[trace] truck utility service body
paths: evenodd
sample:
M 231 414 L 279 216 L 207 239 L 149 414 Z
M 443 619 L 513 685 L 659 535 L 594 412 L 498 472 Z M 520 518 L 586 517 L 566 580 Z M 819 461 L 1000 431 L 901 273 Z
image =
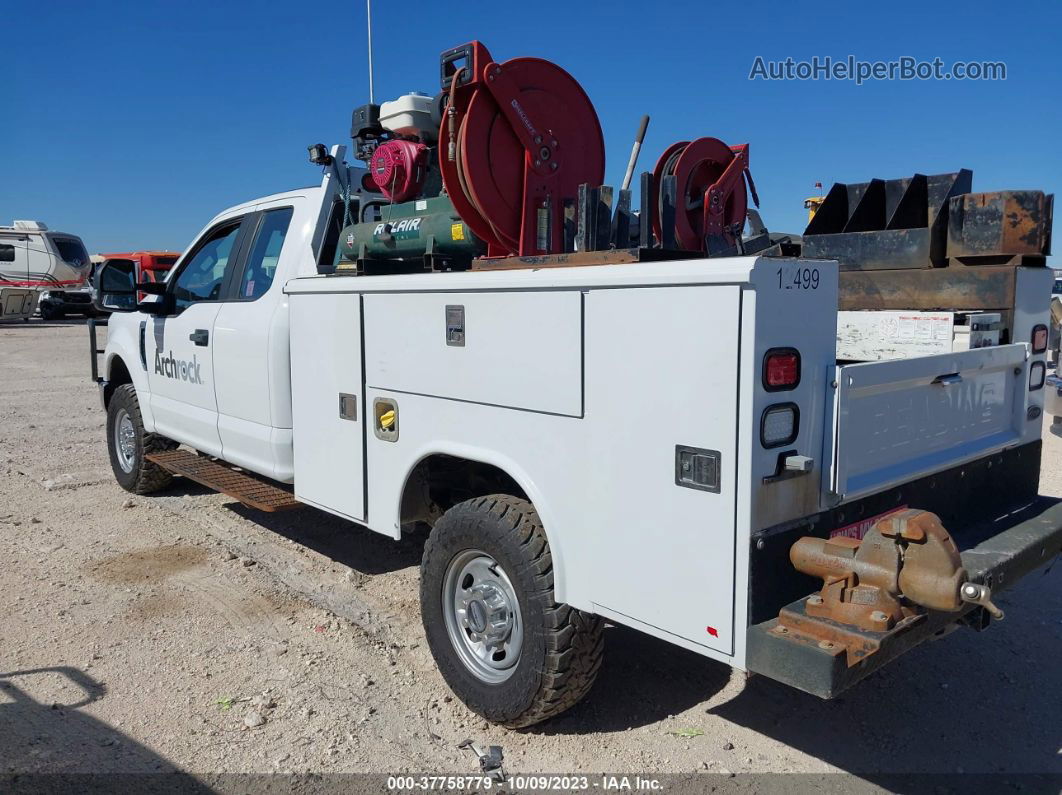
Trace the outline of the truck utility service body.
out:
M 321 185 L 240 205 L 215 217 L 168 275 L 168 311 L 115 312 L 110 319 L 100 381 L 105 406 L 127 385 L 134 391 L 144 438 L 160 438 L 292 487 L 295 499 L 397 539 L 412 527 L 437 524 L 458 501 L 501 492 L 533 506 L 549 549 L 554 602 L 652 634 L 740 669 L 757 671 L 829 697 L 932 633 L 993 606 L 987 589 L 948 611 L 899 612 L 874 636 L 875 652 L 854 651 L 850 636 L 829 642 L 779 625 L 779 611 L 802 602 L 821 584 L 789 562 L 799 538 L 863 537 L 881 516 L 906 509 L 934 510 L 945 522 L 973 582 L 1002 588 L 1060 551 L 1062 516 L 1037 491 L 1045 355 L 1029 343 L 1046 317 L 1052 274 L 1047 268 L 1019 268 L 1011 344 L 905 360 L 839 365 L 836 359 L 837 264 L 829 261 L 754 256 L 553 268 L 366 276 L 318 275 L 318 263 L 335 258 L 342 186 L 359 172 L 331 166 Z M 506 642 L 531 629 L 512 589 L 488 582 L 480 590 L 510 613 Z M 128 411 L 107 427 L 117 476 L 136 453 Z M 532 722 L 485 707 L 446 677 L 468 703 L 501 722 Z M 480 679 L 490 685 L 505 681 L 497 651 Z

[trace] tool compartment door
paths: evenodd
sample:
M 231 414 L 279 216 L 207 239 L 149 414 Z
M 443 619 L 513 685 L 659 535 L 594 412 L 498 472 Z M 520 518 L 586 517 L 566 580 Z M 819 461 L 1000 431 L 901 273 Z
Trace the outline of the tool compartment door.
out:
M 593 600 L 601 613 L 632 626 L 647 625 L 670 636 L 733 655 L 739 361 L 740 291 L 735 285 L 596 290 L 587 295 L 587 418 L 591 426 L 592 463 L 585 471 L 586 506 L 577 540 L 588 545 L 584 554 L 594 561 Z
M 1023 442 L 1028 422 L 1026 412 L 1029 384 L 1028 346 L 1013 344 L 917 358 L 855 364 L 836 368 L 832 410 L 832 434 L 827 434 L 824 460 L 831 462 L 824 489 L 834 493 L 826 497 L 835 502 L 838 495 L 845 501 L 895 486 Z
M 355 520 L 365 520 L 365 471 L 364 426 L 365 420 L 362 359 L 361 296 L 356 294 L 296 294 L 290 296 L 290 347 L 295 495 L 299 500 Z
M 583 415 L 582 366 L 582 295 L 579 291 L 499 292 L 366 294 L 364 299 L 366 346 L 366 383 L 370 388 L 568 416 Z

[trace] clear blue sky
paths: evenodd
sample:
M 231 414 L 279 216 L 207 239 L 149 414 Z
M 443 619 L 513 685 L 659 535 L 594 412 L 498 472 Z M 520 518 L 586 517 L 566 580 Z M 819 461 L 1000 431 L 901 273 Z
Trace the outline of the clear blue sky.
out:
M 652 117 L 640 167 L 648 169 L 665 146 L 676 140 L 711 135 L 733 144 L 748 142 L 765 221 L 774 230 L 801 231 L 805 216 L 801 203 L 815 184 L 973 168 L 975 190 L 1018 188 L 1062 189 L 1062 59 L 1062 3 L 1048 2 L 874 3 L 563 2 L 540 5 L 509 2 L 378 2 L 374 4 L 377 102 L 414 90 L 436 92 L 440 51 L 478 37 L 499 60 L 528 54 L 554 60 L 580 80 L 598 109 L 607 144 L 607 183 L 620 182 L 638 118 L 644 112 Z M 308 143 L 348 143 L 350 110 L 367 101 L 364 3 L 254 2 L 52 2 L 41 0 L 5 14 L 3 58 L 5 91 L 0 129 L 0 223 L 27 217 L 82 236 L 90 251 L 185 247 L 214 213 L 239 201 L 318 182 L 320 172 L 305 160 Z M 752 60 L 849 56 L 865 59 L 1005 60 L 1009 76 L 1004 82 L 749 82 Z

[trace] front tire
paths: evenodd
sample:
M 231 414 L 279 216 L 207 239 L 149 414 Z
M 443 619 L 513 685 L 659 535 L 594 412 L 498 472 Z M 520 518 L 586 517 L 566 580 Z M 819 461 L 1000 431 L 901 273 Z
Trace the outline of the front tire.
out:
M 61 319 L 64 317 L 64 313 L 51 305 L 45 304 L 40 307 L 40 313 L 42 321 L 51 321 Z
M 484 717 L 509 728 L 523 728 L 555 716 L 575 705 L 590 690 L 601 664 L 603 644 L 602 619 L 554 601 L 552 560 L 546 537 L 535 509 L 525 500 L 507 495 L 492 495 L 463 502 L 449 509 L 437 522 L 428 539 L 422 561 L 421 594 L 422 619 L 429 647 L 447 684 L 468 707 Z
M 115 388 L 108 405 L 107 418 L 107 436 L 110 461 L 116 480 L 122 488 L 135 494 L 142 495 L 160 490 L 170 483 L 172 476 L 169 472 L 144 458 L 147 454 L 176 448 L 178 444 L 165 437 L 145 431 L 135 389 L 132 384 L 124 384 Z

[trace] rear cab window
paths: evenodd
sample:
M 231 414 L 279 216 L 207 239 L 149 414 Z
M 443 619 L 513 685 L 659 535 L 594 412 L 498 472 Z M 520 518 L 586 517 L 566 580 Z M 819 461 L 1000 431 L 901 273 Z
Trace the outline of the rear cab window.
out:
M 265 211 L 259 224 L 255 239 L 243 271 L 238 292 L 236 296 L 237 300 L 254 300 L 266 293 L 274 281 L 280 256 L 293 213 L 293 207 L 284 207 Z

